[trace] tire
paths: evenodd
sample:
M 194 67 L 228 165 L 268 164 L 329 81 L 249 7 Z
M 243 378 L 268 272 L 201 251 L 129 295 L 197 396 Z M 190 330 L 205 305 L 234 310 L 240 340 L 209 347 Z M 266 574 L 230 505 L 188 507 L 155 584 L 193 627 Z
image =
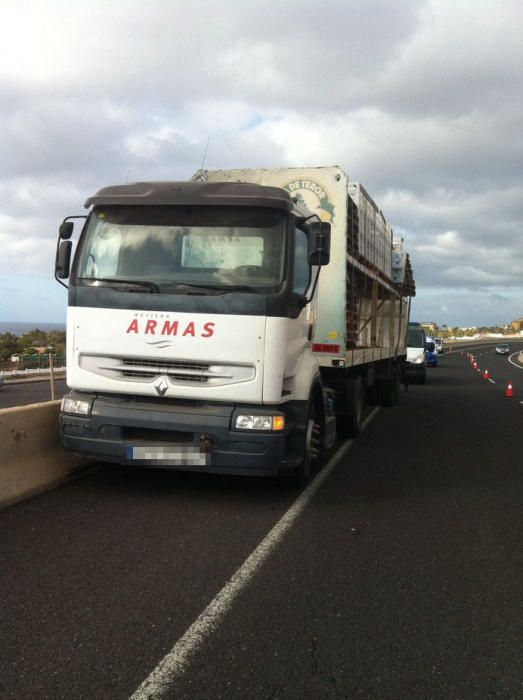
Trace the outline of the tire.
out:
M 356 379 L 350 380 L 347 388 L 349 408 L 350 413 L 342 414 L 337 417 L 337 433 L 340 437 L 349 438 L 356 438 L 361 431 L 363 420 L 365 401 L 364 389 L 361 377 L 357 377 Z
M 391 368 L 391 374 L 390 378 L 381 382 L 381 406 L 390 407 L 399 401 L 399 392 L 400 374 L 396 365 L 392 365 Z
M 296 466 L 289 476 L 289 482 L 293 487 L 300 488 L 306 485 L 312 478 L 318 459 L 321 448 L 322 438 L 322 427 L 318 419 L 315 403 L 309 404 L 303 458 L 300 464 Z

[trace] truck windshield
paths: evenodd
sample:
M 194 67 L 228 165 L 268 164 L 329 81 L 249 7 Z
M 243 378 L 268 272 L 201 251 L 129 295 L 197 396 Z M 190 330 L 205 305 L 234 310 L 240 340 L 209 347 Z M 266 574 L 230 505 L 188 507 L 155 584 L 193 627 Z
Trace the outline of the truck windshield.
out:
M 418 347 L 416 348 L 424 347 L 424 335 L 422 331 L 416 330 L 409 330 L 407 334 L 407 346 L 410 347 Z
M 285 216 L 281 213 L 263 208 L 217 207 L 134 207 L 112 206 L 94 209 L 80 246 L 75 278 L 86 284 L 98 283 L 129 291 L 143 291 L 165 293 L 222 293 L 233 290 L 259 292 L 276 291 L 282 283 L 285 258 Z

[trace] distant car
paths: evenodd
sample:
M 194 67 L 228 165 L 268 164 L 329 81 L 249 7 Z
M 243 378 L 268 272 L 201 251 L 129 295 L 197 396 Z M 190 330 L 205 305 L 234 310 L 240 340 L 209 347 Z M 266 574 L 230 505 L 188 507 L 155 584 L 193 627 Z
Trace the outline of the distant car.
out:
M 432 337 L 426 337 L 426 341 L 425 345 L 426 355 L 425 357 L 427 366 L 437 367 L 438 363 L 438 352 L 436 348 L 435 341 Z
M 508 344 L 501 344 L 496 346 L 495 351 L 496 354 L 506 355 L 510 353 L 510 348 Z

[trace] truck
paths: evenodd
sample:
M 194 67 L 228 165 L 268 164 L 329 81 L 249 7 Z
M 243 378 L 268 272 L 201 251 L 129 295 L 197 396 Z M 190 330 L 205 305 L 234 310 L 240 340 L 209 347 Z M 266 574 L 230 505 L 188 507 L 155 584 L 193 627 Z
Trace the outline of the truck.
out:
M 391 251 L 392 230 L 364 188 L 350 181 L 340 166 L 304 168 L 197 171 L 191 180 L 180 182 L 147 182 L 105 187 L 86 200 L 87 216 L 66 217 L 59 228 L 54 277 L 68 289 L 67 340 L 67 382 L 70 392 L 63 398 L 59 417 L 62 445 L 74 453 L 120 464 L 234 474 L 279 475 L 300 485 L 309 480 L 323 452 L 333 445 L 337 435 L 356 436 L 362 427 L 366 403 L 395 404 L 406 355 L 406 335 L 410 301 L 416 290 L 408 255 L 404 255 L 402 280 L 392 280 Z M 72 260 L 72 234 L 79 219 L 84 220 Z

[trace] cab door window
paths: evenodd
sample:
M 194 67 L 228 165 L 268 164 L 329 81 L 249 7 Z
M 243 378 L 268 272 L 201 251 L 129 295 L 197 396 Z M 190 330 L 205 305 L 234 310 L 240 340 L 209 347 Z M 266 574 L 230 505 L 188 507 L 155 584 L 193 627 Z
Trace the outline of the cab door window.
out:
M 293 290 L 296 294 L 304 295 L 308 288 L 310 283 L 310 266 L 308 260 L 308 239 L 306 234 L 303 230 L 296 228 L 295 230 L 294 245 L 295 243 L 294 257 Z

